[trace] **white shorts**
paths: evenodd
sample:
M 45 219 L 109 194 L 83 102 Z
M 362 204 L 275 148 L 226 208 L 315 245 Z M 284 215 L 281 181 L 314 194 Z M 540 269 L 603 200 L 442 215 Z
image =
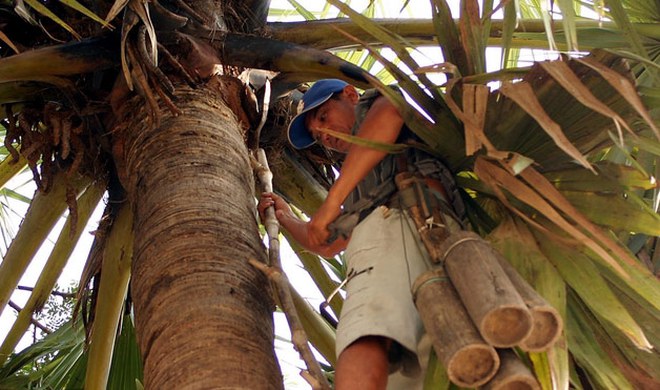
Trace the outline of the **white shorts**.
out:
M 348 346 L 359 338 L 366 336 L 383 336 L 393 340 L 400 346 L 398 355 L 391 359 L 390 373 L 400 370 L 404 376 L 420 376 L 420 363 L 417 356 L 418 344 L 424 332 L 423 327 L 412 298 L 411 288 L 416 278 L 430 267 L 431 263 L 427 253 L 418 237 L 413 221 L 400 210 L 380 206 L 355 227 L 345 253 L 347 263 L 348 275 L 355 274 L 346 285 L 347 295 L 341 313 L 337 331 L 336 346 L 337 357 Z

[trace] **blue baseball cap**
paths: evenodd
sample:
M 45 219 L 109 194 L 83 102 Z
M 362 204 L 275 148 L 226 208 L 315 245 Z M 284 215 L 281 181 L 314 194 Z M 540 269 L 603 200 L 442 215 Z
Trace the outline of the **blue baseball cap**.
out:
M 349 83 L 338 79 L 324 79 L 318 81 L 304 94 L 301 102 L 302 106 L 302 110 L 297 114 L 291 122 L 288 128 L 288 139 L 292 146 L 297 149 L 303 149 L 313 145 L 315 141 L 305 123 L 306 114 L 310 111 L 324 103 L 335 93 L 342 91 Z

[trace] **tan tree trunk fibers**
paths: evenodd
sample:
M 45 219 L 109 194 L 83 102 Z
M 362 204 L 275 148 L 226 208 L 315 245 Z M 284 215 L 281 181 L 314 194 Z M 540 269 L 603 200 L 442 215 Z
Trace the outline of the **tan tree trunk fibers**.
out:
M 134 301 L 137 337 L 144 363 L 144 380 L 147 389 L 282 389 L 282 382 L 273 347 L 272 301 L 268 292 L 268 281 L 262 273 L 247 263 L 250 257 L 265 261 L 265 252 L 258 233 L 254 212 L 253 179 L 246 149 L 238 122 L 217 91 L 202 86 L 195 90 L 180 85 L 177 89 L 177 105 L 183 114 L 177 117 L 163 110 L 159 128 L 150 129 L 146 106 L 141 99 L 133 99 L 124 105 L 123 118 L 113 135 L 115 156 L 123 184 L 126 188 L 135 214 L 135 244 L 132 270 L 131 295 Z

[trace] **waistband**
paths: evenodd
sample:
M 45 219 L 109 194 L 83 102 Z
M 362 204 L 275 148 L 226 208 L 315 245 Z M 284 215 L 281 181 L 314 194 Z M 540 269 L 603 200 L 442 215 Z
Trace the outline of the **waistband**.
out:
M 432 199 L 444 203 L 444 207 L 450 207 L 449 205 L 451 204 L 446 191 L 440 181 L 432 178 L 420 177 L 417 183 L 424 186 L 428 194 L 433 195 Z M 397 190 L 386 202 L 385 205 L 390 208 L 406 208 L 409 203 L 410 205 L 413 200 L 404 199 L 406 195 Z
M 401 191 L 396 191 L 387 201 L 384 205 L 389 208 L 404 210 L 416 204 L 425 210 L 431 216 L 435 210 L 441 214 L 454 220 L 460 227 L 464 227 L 464 223 L 454 210 L 445 190 L 440 181 L 430 178 L 418 177 L 414 179 L 416 184 Z M 415 189 L 415 186 L 422 187 Z M 419 203 L 424 202 L 424 205 Z

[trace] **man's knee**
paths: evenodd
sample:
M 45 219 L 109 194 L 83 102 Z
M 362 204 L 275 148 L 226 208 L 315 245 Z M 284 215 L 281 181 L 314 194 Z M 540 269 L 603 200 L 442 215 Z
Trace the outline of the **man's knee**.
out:
M 384 389 L 387 383 L 387 377 L 389 372 L 388 353 L 388 349 L 391 344 L 391 340 L 387 338 L 379 336 L 366 336 L 360 338 L 352 343 L 341 352 L 338 361 L 336 375 L 336 389 Z

